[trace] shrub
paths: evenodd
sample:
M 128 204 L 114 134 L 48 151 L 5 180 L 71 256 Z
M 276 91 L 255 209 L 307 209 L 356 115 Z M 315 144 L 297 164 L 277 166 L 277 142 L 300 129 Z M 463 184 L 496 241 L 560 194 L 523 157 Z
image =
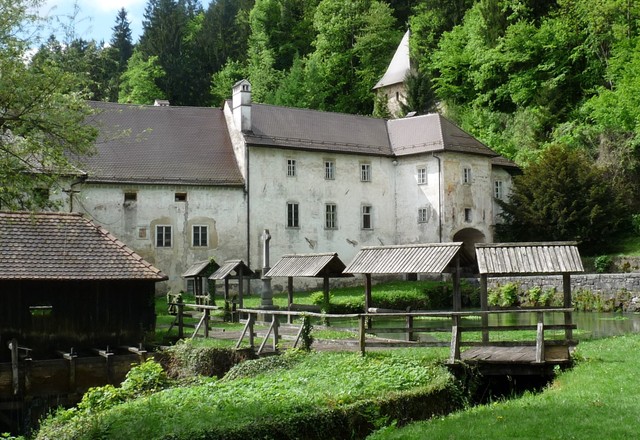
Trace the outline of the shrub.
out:
M 489 305 L 493 306 L 504 307 L 510 307 L 518 305 L 518 285 L 515 283 L 506 283 L 505 285 L 494 288 L 489 291 L 488 295 L 488 299 Z
M 598 257 L 597 257 L 594 262 L 595 268 L 597 273 L 603 273 L 607 272 L 611 269 L 613 262 L 612 258 L 610 256 L 606 255 L 602 255 Z

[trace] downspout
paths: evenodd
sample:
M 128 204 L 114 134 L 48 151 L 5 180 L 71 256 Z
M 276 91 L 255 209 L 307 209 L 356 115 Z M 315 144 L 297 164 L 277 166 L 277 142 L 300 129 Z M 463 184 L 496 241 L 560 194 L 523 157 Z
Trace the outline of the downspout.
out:
M 439 185 L 438 192 L 438 207 L 439 211 L 438 215 L 439 225 L 438 229 L 439 233 L 439 242 L 442 243 L 442 218 L 443 214 L 442 203 L 442 183 L 444 179 L 442 175 L 441 158 L 433 153 L 432 152 L 432 156 L 438 161 L 438 181 Z
M 246 182 L 247 209 L 246 233 L 247 235 L 247 266 L 251 268 L 251 254 L 250 256 L 251 249 L 250 245 L 251 241 L 251 234 L 250 223 L 251 219 L 250 210 L 250 174 L 249 157 L 248 147 L 245 140 L 243 140 L 245 146 L 245 150 Z

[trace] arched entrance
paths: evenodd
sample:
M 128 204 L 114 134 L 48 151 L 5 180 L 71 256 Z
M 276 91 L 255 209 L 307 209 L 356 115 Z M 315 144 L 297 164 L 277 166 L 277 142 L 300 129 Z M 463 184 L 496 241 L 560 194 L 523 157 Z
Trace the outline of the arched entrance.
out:
M 485 243 L 486 238 L 483 232 L 473 228 L 465 228 L 454 234 L 452 242 L 463 242 L 461 257 L 461 265 L 465 268 L 475 273 L 477 272 L 477 264 L 475 250 L 475 243 Z

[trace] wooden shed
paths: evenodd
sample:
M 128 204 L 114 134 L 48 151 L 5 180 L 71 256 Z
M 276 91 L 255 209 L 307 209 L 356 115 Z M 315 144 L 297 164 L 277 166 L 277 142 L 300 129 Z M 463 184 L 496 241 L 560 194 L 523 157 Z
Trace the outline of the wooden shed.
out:
M 209 280 L 224 280 L 224 300 L 228 302 L 229 298 L 230 287 L 229 284 L 230 280 L 234 279 L 238 281 L 238 296 L 237 300 L 239 308 L 243 308 L 244 284 L 245 278 L 253 278 L 255 274 L 244 262 L 243 260 L 237 259 L 225 261 L 217 270 L 210 275 Z
M 147 333 L 154 330 L 155 322 L 154 296 L 155 283 L 167 279 L 164 274 L 126 246 L 103 228 L 76 213 L 16 213 L 0 212 L 0 344 L 5 347 L 8 340 L 17 339 L 20 345 L 32 349 L 33 358 L 46 357 L 56 350 L 81 349 L 141 343 Z M 9 360 L 9 350 L 0 350 L 0 360 Z

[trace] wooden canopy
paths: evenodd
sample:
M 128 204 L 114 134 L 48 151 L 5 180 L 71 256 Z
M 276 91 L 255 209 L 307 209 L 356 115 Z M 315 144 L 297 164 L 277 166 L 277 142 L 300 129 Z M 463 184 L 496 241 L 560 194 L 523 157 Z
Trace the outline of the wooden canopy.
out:
M 454 286 L 454 296 L 453 300 L 454 310 L 461 310 L 461 298 L 459 284 L 459 260 L 463 242 L 450 242 L 448 243 L 438 243 L 372 247 L 363 247 L 345 269 L 345 273 L 361 273 L 365 275 L 365 310 L 369 310 L 371 303 L 371 274 L 438 273 L 442 273 L 448 268 L 454 266 L 453 274 Z
M 293 254 L 285 255 L 267 272 L 265 276 L 270 277 L 288 277 L 288 305 L 290 309 L 293 303 L 293 277 L 304 277 L 323 278 L 323 291 L 326 302 L 329 298 L 329 278 L 352 277 L 353 275 L 344 272 L 345 265 L 338 256 L 337 253 L 319 253 L 315 254 Z
M 241 309 L 243 306 L 243 294 L 244 278 L 250 278 L 255 276 L 255 273 L 245 264 L 243 260 L 236 259 L 226 261 L 208 278 L 211 280 L 224 280 L 224 285 L 225 291 L 224 296 L 225 300 L 229 300 L 229 279 L 238 279 L 238 304 Z

